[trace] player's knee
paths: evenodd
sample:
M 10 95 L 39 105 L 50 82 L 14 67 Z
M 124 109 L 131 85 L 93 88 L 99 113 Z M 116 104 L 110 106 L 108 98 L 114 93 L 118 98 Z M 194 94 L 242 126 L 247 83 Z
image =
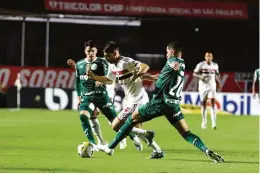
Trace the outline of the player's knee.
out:
M 93 114 L 96 118 L 99 114 L 99 110 L 97 109 L 95 109 L 93 113 Z
M 80 114 L 80 120 L 81 122 L 85 122 L 88 118 L 86 115 L 82 114 Z
M 207 103 L 207 101 L 205 100 L 203 101 L 201 101 L 201 106 L 204 106 L 205 107 Z
M 215 99 L 213 97 L 211 100 L 211 105 L 214 106 L 215 104 Z
M 121 125 L 121 121 L 117 118 L 115 119 L 114 119 L 111 125 L 113 130 L 117 132 L 120 128 L 122 124 Z
M 118 128 L 117 123 L 114 122 L 115 120 L 111 123 L 111 126 L 114 131 L 118 131 L 118 129 L 117 126 Z
M 135 127 L 138 128 L 142 128 L 142 123 L 138 123 L 140 124 L 136 124 Z
M 118 132 L 119 128 L 119 126 L 115 124 L 113 124 L 111 125 L 113 130 L 117 132 Z
M 132 117 L 132 124 L 134 125 L 138 125 L 136 124 L 140 123 L 140 115 L 138 111 L 134 111 L 136 112 L 133 112 Z
M 88 111 L 83 110 L 83 111 L 80 112 L 80 120 L 83 121 L 84 121 L 90 117 L 90 115 Z

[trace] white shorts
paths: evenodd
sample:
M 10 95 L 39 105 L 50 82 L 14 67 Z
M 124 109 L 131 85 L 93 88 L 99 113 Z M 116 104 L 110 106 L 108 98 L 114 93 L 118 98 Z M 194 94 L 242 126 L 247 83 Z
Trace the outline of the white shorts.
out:
M 124 103 L 123 109 L 119 114 L 118 116 L 117 116 L 119 120 L 121 120 L 125 121 L 139 106 L 144 104 L 148 102 L 149 102 L 149 98 L 147 93 L 145 90 L 140 98 L 140 96 L 138 96 L 139 100 L 136 100 L 134 99 L 135 102 L 131 102 L 134 100 L 129 101 L 125 100 Z
M 216 96 L 216 89 L 208 89 L 206 90 L 200 90 L 199 92 L 200 96 L 200 100 L 203 101 L 207 100 L 209 98 L 215 98 Z

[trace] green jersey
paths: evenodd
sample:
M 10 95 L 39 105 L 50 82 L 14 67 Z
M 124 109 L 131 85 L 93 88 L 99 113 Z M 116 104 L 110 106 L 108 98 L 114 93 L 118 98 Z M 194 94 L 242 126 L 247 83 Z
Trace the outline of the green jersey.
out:
M 160 73 L 155 85 L 155 90 L 153 98 L 163 98 L 166 103 L 170 103 L 177 100 L 177 102 L 181 100 L 181 92 L 183 87 L 184 79 L 185 64 L 183 59 L 172 57 L 167 60 L 167 62 Z M 178 62 L 179 66 L 179 70 L 175 70 L 172 68 L 172 64 L 173 64 Z
M 260 85 L 260 68 L 259 68 L 255 70 L 254 75 L 254 79 L 256 82 L 257 80 Z
M 91 62 L 88 62 L 85 58 L 77 62 L 76 67 L 76 91 L 78 96 L 81 96 L 85 94 L 93 94 L 96 92 L 102 92 L 106 90 L 105 84 L 98 87 L 96 87 L 95 80 L 88 78 L 88 76 L 86 74 L 87 68 L 90 68 L 93 72 L 95 74 L 101 76 L 106 76 L 108 72 L 108 65 L 107 61 L 103 58 L 97 58 Z

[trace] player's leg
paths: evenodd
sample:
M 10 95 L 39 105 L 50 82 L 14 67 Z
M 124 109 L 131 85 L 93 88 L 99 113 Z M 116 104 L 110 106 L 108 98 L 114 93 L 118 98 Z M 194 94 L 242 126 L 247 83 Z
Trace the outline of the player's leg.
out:
M 80 117 L 81 125 L 85 135 L 89 141 L 90 142 L 94 144 L 95 144 L 95 141 L 92 130 L 89 120 L 92 114 L 93 116 L 94 105 L 91 103 L 89 101 L 86 97 L 83 97 L 82 100 L 82 102 L 79 107 L 80 113 Z
M 112 124 L 112 128 L 116 131 L 118 131 L 120 127 L 124 124 L 126 119 L 135 111 L 138 105 L 137 103 L 130 103 L 126 105 L 125 106 L 122 111 L 118 114 L 117 118 L 115 118 Z M 137 135 L 142 139 L 144 140 L 145 138 L 145 142 L 149 144 L 147 145 L 151 145 L 151 142 L 145 137 L 149 136 L 153 136 L 154 132 L 152 131 L 148 131 L 137 127 L 133 127 L 132 131 L 131 132 Z M 136 147 L 137 150 L 141 151 L 143 148 L 142 144 L 139 140 L 139 142 L 134 141 L 134 143 Z
M 216 113 L 215 100 L 216 94 L 216 90 L 211 90 L 213 91 L 210 91 L 209 95 L 211 99 L 211 111 L 210 109 L 211 115 L 211 119 L 212 127 L 215 131 L 216 129 L 216 117 L 217 117 Z
M 203 152 L 210 157 L 213 161 L 218 162 L 224 162 L 224 159 L 219 155 L 208 148 L 203 142 L 200 138 L 200 137 L 192 133 L 189 129 L 189 127 L 186 121 L 185 120 L 180 108 L 179 105 L 173 105 L 165 109 L 165 115 L 167 119 L 177 130 L 182 137 L 187 141 L 192 144 Z
M 150 142 L 149 142 L 147 138 L 143 135 L 139 135 L 139 138 L 143 141 L 150 147 L 153 149 L 153 152 L 149 158 L 152 159 L 157 159 L 162 158 L 164 157 L 164 153 L 163 152 L 159 146 L 154 139 L 151 144 Z M 148 103 L 149 101 L 149 97 L 146 91 L 144 90 L 143 96 L 140 103 L 139 104 L 139 105 Z M 145 129 L 143 127 L 143 123 L 140 123 L 135 126 L 136 127 L 141 129 Z
M 107 119 L 108 119 L 112 124 L 114 120 L 117 116 L 115 109 L 111 102 L 111 101 L 108 96 L 107 94 L 102 94 L 104 95 L 100 98 L 96 98 L 96 103 L 98 107 Z M 135 134 L 131 133 L 129 135 L 130 139 L 134 141 L 135 145 L 138 145 L 138 149 L 142 150 L 141 145 L 141 143 L 139 139 Z
M 115 148 L 122 139 L 131 132 L 134 126 L 139 123 L 151 120 L 152 119 L 162 115 L 162 109 L 163 109 L 161 104 L 162 102 L 162 100 L 151 100 L 151 101 L 147 103 L 144 105 L 142 105 L 136 110 L 131 114 L 133 116 L 129 116 L 127 120 L 126 120 L 124 124 L 119 130 L 113 141 L 111 142 L 110 143 L 108 147 L 109 148 L 106 152 L 109 154 L 113 154 L 111 150 Z M 152 138 L 154 137 L 150 137 L 150 142 L 152 142 Z M 109 150 L 110 148 L 110 152 Z
M 130 138 L 132 139 L 137 150 L 138 151 L 142 151 L 143 147 L 142 143 L 139 139 L 137 135 L 136 137 L 136 132 L 135 134 L 132 130 L 131 133 L 129 135 Z M 114 131 L 115 130 L 117 132 L 118 132 L 120 128 L 125 122 L 124 120 L 121 120 L 119 116 L 122 115 L 122 111 L 121 111 L 118 117 L 116 117 L 112 123 L 112 127 Z M 126 146 L 126 139 L 124 138 L 120 143 L 120 149 L 124 149 Z
M 201 112 L 202 120 L 201 127 L 202 129 L 206 129 L 207 125 L 207 105 L 208 91 L 204 90 L 201 90 L 199 91 L 201 103 Z
M 97 117 L 99 113 L 98 108 L 95 107 L 93 114 L 94 115 L 90 117 L 90 118 L 92 125 L 91 124 L 94 133 L 95 133 L 96 136 L 98 141 L 98 145 L 101 144 L 101 145 L 105 145 L 106 143 L 104 139 L 103 138 L 102 132 L 101 131 L 101 127 L 99 121 Z
M 126 105 L 125 109 L 124 107 L 123 109 L 118 115 L 116 119 L 115 118 L 113 122 L 112 123 L 112 128 L 116 131 L 118 131 L 123 124 L 124 124 L 126 119 L 135 111 L 138 105 L 138 104 L 135 103 L 133 104 Z M 132 132 L 138 135 L 146 135 L 147 132 L 148 131 L 137 127 L 133 127 Z

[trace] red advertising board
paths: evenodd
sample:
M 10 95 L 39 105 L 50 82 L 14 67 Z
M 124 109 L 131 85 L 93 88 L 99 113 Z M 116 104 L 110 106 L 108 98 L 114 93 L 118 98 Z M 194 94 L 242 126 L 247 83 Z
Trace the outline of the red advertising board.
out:
M 233 19 L 247 19 L 248 15 L 247 9 L 247 5 L 245 3 L 225 2 L 181 2 L 169 0 L 110 0 L 109 1 L 105 0 L 45 0 L 45 6 L 46 10 L 53 11 L 58 11 L 66 13 L 71 13 L 69 12 L 87 14 L 112 15 L 140 16 L 145 15 L 166 15 L 177 16 L 200 17 L 218 18 Z
M 7 66 L 0 66 L 0 84 L 3 88 L 7 88 L 14 85 L 18 73 L 20 73 L 21 82 L 23 87 L 30 87 L 34 88 L 41 87 L 47 87 L 68 88 L 74 88 L 74 85 L 75 73 L 73 69 L 63 68 L 55 68 L 33 67 L 27 67 Z
M 64 88 L 68 88 L 73 89 L 74 87 L 75 73 L 73 69 L 65 68 L 55 68 L 33 67 L 27 67 L 5 66 L 0 66 L 0 85 L 5 89 L 9 87 L 14 86 L 15 81 L 18 73 L 20 73 L 21 82 L 23 87 L 29 87 L 33 88 L 42 87 L 44 88 L 49 87 Z M 235 77 L 235 73 L 231 73 L 221 72 L 222 82 L 222 92 L 243 92 L 245 88 L 245 84 L 243 81 L 237 82 Z M 198 83 L 197 78 L 192 77 L 192 72 L 185 72 L 185 76 L 184 91 L 197 91 L 197 87 Z M 148 91 L 153 91 L 154 87 L 154 83 L 151 83 L 145 80 L 144 85 Z M 151 74 L 155 74 L 160 73 L 157 71 L 150 71 Z

